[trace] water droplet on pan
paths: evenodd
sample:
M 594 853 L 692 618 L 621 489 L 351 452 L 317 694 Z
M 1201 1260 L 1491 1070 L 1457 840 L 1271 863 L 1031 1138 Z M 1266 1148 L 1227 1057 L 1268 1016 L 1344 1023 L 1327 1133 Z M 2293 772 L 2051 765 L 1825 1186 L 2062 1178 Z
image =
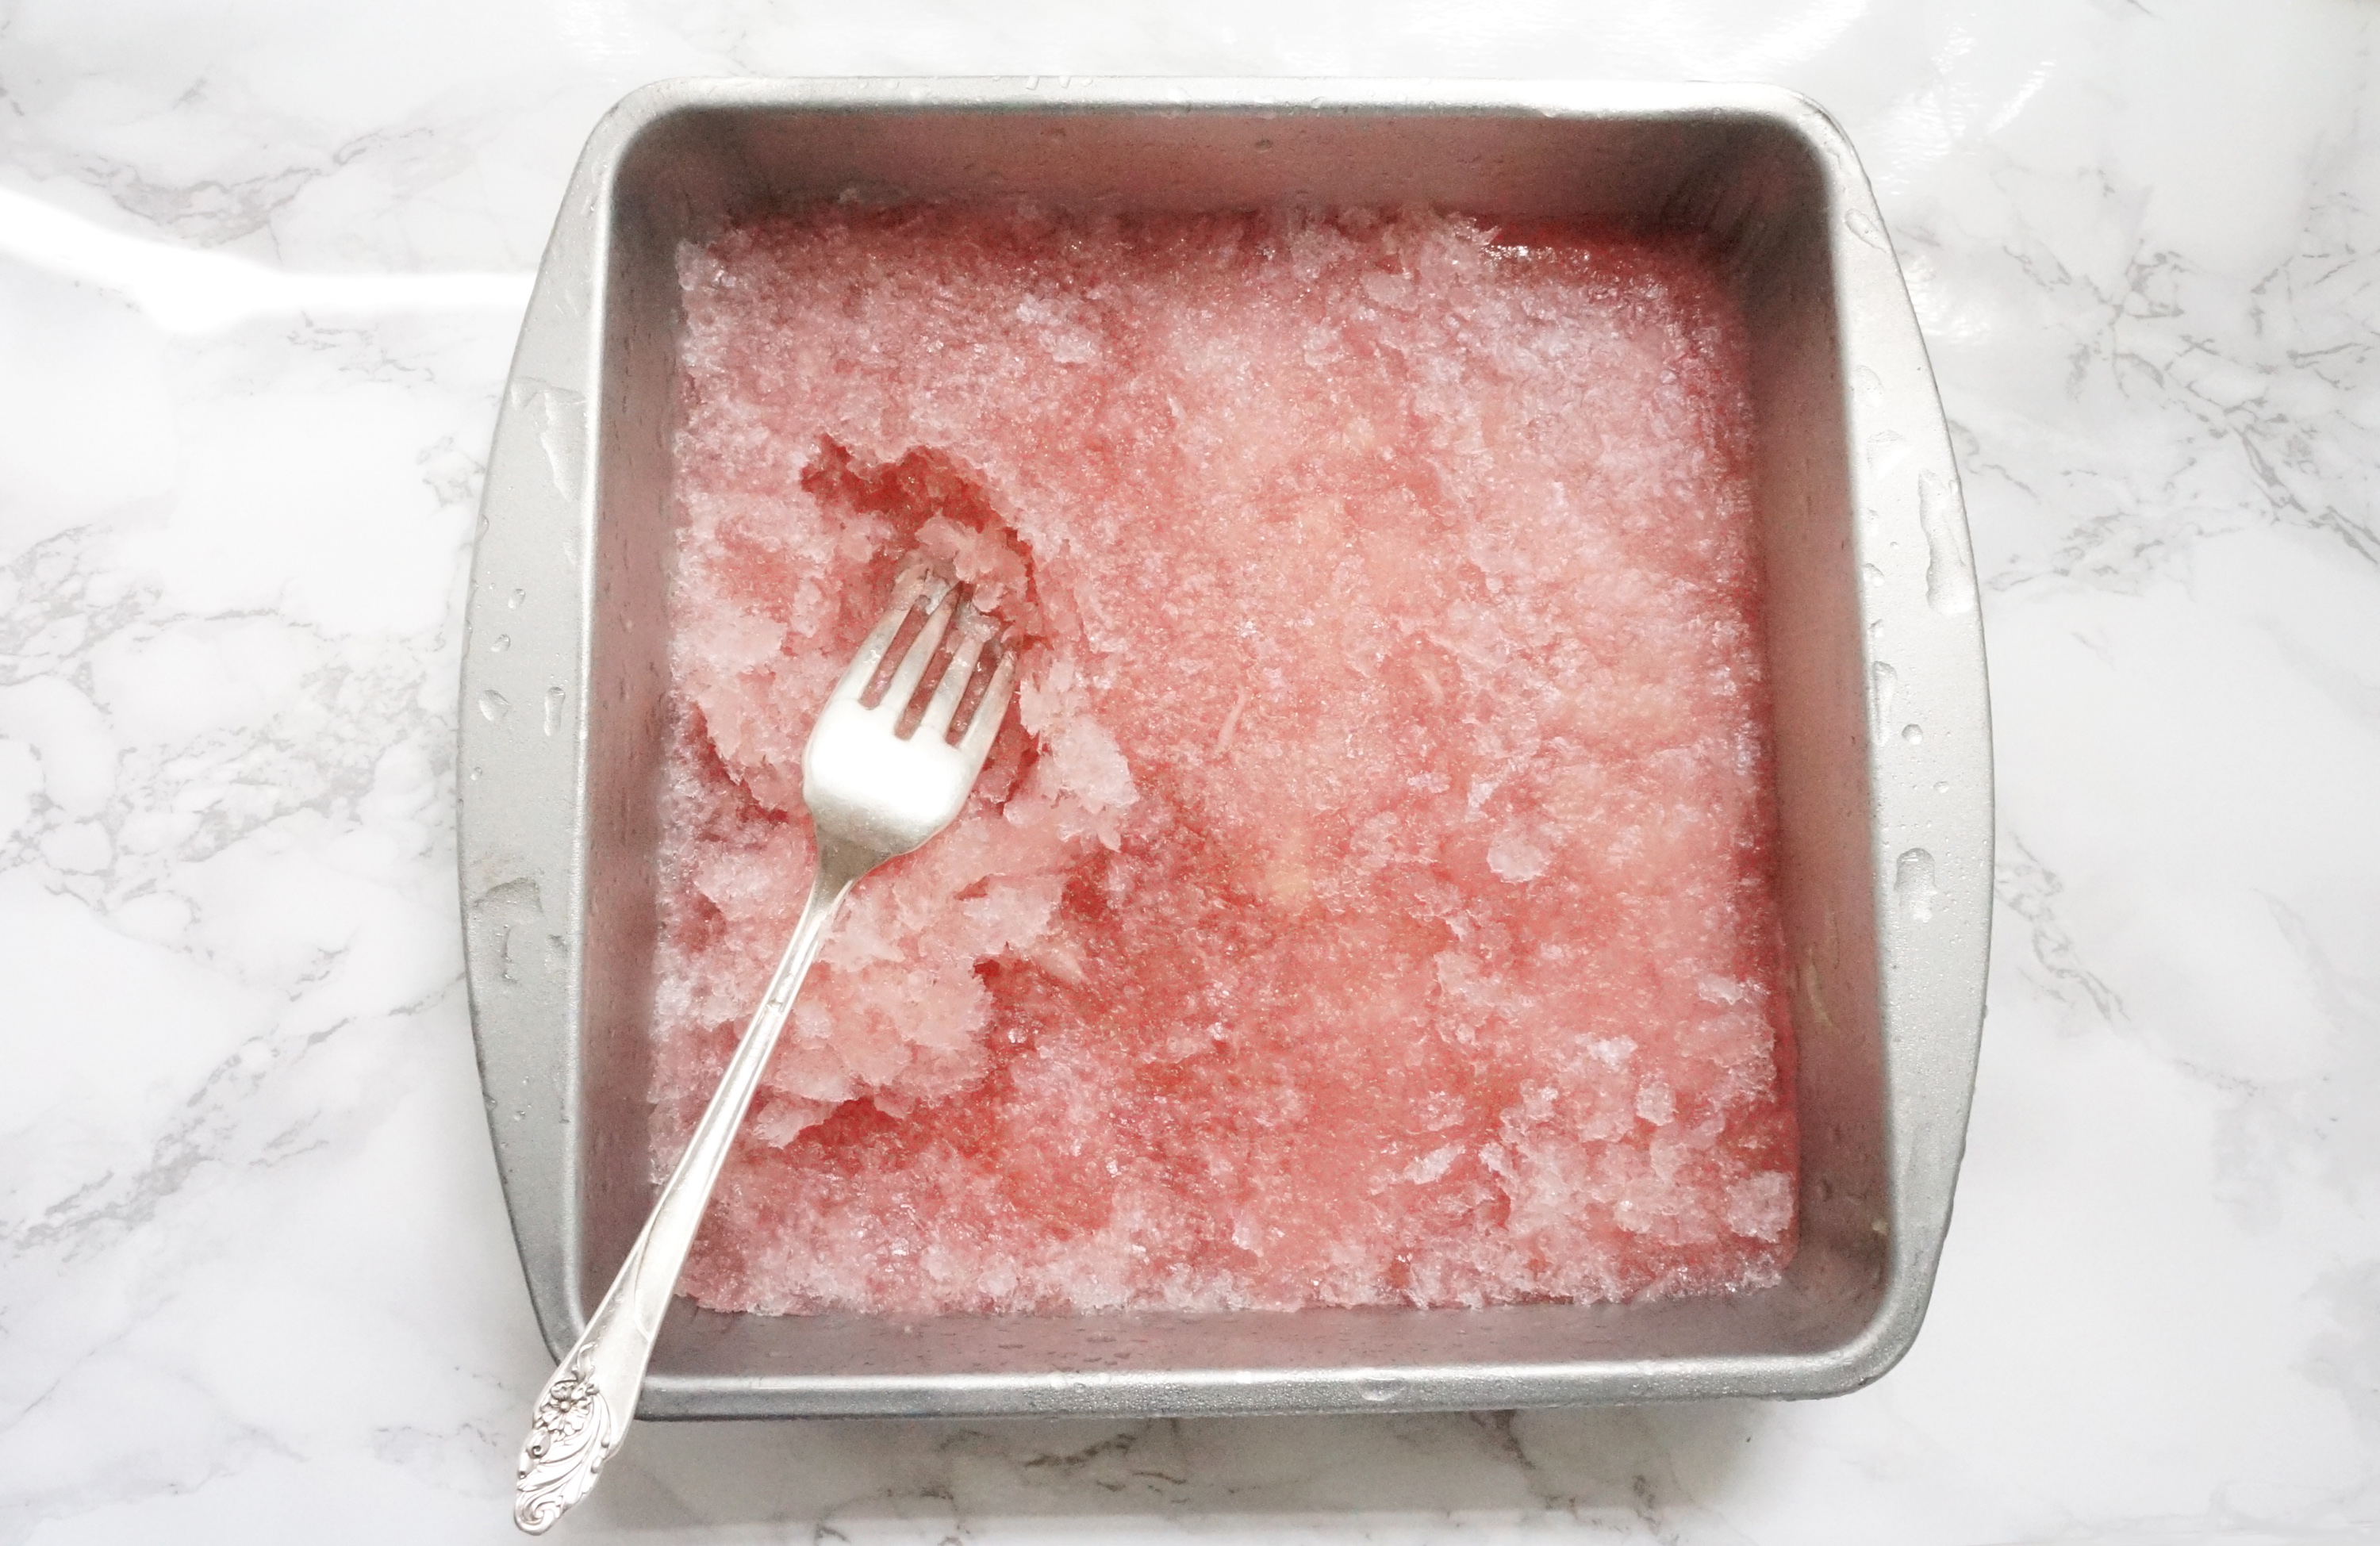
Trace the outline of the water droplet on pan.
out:
M 1959 615 L 1972 610 L 1975 603 L 1972 562 L 1964 534 L 1956 521 L 1953 494 L 1949 482 L 1934 472 L 1925 472 L 1918 479 L 1919 513 L 1929 550 L 1926 582 L 1928 602 L 1935 610 L 1945 615 Z
M 1909 441 L 1896 431 L 1886 429 L 1870 436 L 1865 450 L 1868 465 L 1872 472 L 1880 476 L 1888 474 L 1897 467 L 1909 453 Z
M 481 692 L 477 700 L 477 707 L 483 718 L 492 723 L 501 722 L 510 711 L 510 703 L 504 695 L 495 690 L 491 689 Z
M 1895 898 L 1901 910 L 1912 921 L 1923 924 L 1932 920 L 1934 901 L 1940 894 L 1936 883 L 1934 859 L 1928 851 L 1919 848 L 1904 852 L 1897 862 L 1894 883 Z
M 528 415 L 537 441 L 545 455 L 552 486 L 563 501 L 576 503 L 585 489 L 588 434 L 587 403 L 584 394 L 531 378 L 514 383 L 510 396 L 514 410 Z
M 1888 732 L 1891 707 L 1897 686 L 1897 670 L 1889 663 L 1878 661 L 1871 665 L 1871 693 L 1872 735 L 1880 742 Z

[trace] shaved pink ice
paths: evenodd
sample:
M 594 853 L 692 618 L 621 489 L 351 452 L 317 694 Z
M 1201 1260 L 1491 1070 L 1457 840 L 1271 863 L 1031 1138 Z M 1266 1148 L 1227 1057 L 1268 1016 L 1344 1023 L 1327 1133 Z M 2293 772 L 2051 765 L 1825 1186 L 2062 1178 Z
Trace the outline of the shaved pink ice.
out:
M 1683 238 L 1511 227 L 1428 213 L 1063 219 L 985 211 L 836 209 L 748 223 L 684 255 L 684 363 L 655 1098 L 657 1166 L 678 1153 L 807 895 L 812 856 L 798 767 L 810 719 L 916 548 L 977 586 L 1026 639 L 1019 703 L 969 807 L 950 830 L 857 888 L 798 1005 L 684 1280 L 715 1308 L 907 1313 L 1598 1299 L 1726 1290 L 1775 1282 L 1793 1250 L 1796 1155 L 1773 876 L 1773 815 L 1742 328 L 1706 252 Z

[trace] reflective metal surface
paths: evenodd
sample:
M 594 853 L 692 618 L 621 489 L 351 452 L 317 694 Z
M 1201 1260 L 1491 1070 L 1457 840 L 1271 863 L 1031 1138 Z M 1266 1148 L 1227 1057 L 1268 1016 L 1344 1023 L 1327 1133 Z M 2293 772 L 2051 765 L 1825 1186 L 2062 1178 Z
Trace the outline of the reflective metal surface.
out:
M 674 251 L 741 212 L 818 198 L 1031 198 L 1047 204 L 1169 209 L 1424 202 L 1496 215 L 1586 215 L 1698 226 L 1719 238 L 1750 321 L 1803 1158 L 1801 1253 L 1780 1286 L 1731 1297 L 1627 1305 L 1058 1317 L 759 1317 L 672 1309 L 638 1406 L 644 1416 L 1246 1412 L 1456 1407 L 1840 1393 L 1882 1374 L 1917 1334 L 1949 1217 L 1977 1055 L 1988 924 L 1992 812 L 1983 646 L 1962 504 L 1929 367 L 1874 199 L 1840 131 L 1806 100 L 1772 88 L 1490 82 L 845 81 L 669 82 L 633 93 L 597 127 L 572 182 L 525 321 L 489 467 L 470 598 L 460 772 L 462 887 L 475 1029 L 496 1150 L 537 1314 L 556 1354 L 574 1341 L 650 1204 L 645 1105 L 658 759 L 664 738 L 663 604 L 677 300 Z

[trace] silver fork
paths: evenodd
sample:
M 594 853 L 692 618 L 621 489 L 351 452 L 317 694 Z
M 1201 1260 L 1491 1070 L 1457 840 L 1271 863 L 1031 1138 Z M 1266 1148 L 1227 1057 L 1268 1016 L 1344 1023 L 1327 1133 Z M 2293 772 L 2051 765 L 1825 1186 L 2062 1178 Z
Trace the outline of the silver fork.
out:
M 964 701 L 992 631 L 949 584 L 914 571 L 902 576 L 892 602 L 828 698 L 805 748 L 802 786 L 816 834 L 818 867 L 808 904 L 681 1160 L 662 1190 L 644 1228 L 581 1336 L 541 1391 L 517 1471 L 513 1518 L 524 1532 L 540 1534 L 592 1490 L 602 1464 L 625 1435 L 664 1311 L 710 1197 L 803 980 L 844 898 L 857 880 L 882 863 L 916 849 L 947 826 L 965 804 L 1006 712 L 1014 680 L 1014 657 L 1004 648 L 978 700 Z M 935 691 L 921 706 L 912 701 L 954 618 L 961 636 Z M 872 691 L 906 622 L 922 602 L 926 615 L 880 693 Z M 913 731 L 902 733 L 912 707 L 923 709 Z

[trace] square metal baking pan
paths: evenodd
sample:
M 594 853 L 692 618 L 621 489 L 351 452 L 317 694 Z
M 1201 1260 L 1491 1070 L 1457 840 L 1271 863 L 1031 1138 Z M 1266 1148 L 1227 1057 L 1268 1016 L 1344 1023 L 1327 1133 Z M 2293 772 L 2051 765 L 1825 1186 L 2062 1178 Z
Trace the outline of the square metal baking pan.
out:
M 470 592 L 458 779 L 463 904 L 475 1031 L 494 1145 L 537 1315 L 557 1355 L 577 1337 L 651 1199 L 646 1126 L 659 761 L 665 740 L 665 616 L 679 296 L 674 253 L 740 214 L 818 199 L 1034 200 L 1045 206 L 1169 209 L 1428 204 L 1494 216 L 1576 216 L 1700 229 L 1716 237 L 1750 325 L 1802 1162 L 1800 1251 L 1781 1286 L 1731 1296 L 1625 1304 L 1052 1317 L 761 1317 L 673 1308 L 638 1408 L 644 1417 L 1270 1412 L 1488 1407 L 1729 1395 L 1812 1396 L 1851 1390 L 1887 1371 L 1918 1332 L 1949 1219 L 1978 1052 L 1988 924 L 1992 799 L 1983 645 L 1964 517 L 1946 429 L 1915 320 L 1869 188 L 1841 132 L 1808 101 L 1773 88 L 1560 83 L 1050 80 L 690 80 L 638 90 L 600 124 L 578 163 L 528 306 L 491 456 Z

